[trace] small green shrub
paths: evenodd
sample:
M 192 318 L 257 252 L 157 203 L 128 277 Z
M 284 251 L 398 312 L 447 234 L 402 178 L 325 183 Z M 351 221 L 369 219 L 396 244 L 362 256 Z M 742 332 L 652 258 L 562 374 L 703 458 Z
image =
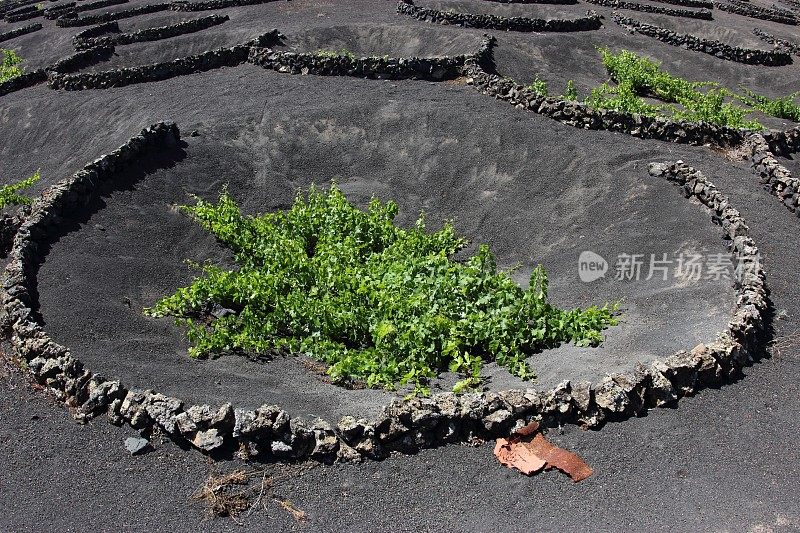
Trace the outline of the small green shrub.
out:
M 13 50 L 0 49 L 0 83 L 7 81 L 22 74 L 22 68 L 19 66 L 22 60 Z
M 697 122 L 702 121 L 734 128 L 760 130 L 764 128 L 757 120 L 747 120 L 746 117 L 756 109 L 773 116 L 800 121 L 800 107 L 793 103 L 797 93 L 784 98 L 772 100 L 747 90 L 744 96 L 737 95 L 713 82 L 693 82 L 672 75 L 662 70 L 659 63 L 626 50 L 614 54 L 607 48 L 598 48 L 604 65 L 612 79 L 617 84 L 614 88 L 606 83 L 594 89 L 587 101 L 588 105 L 601 109 L 612 109 L 652 116 L 661 116 Z M 668 105 L 652 105 L 645 102 L 641 96 L 651 96 L 664 102 Z M 747 107 L 738 106 L 735 101 L 743 102 Z M 669 104 L 680 104 L 681 109 Z
M 577 91 L 573 81 L 571 79 L 567 81 L 565 93 L 562 97 L 566 100 L 573 101 L 577 101 L 578 99 Z
M 547 301 L 548 277 L 541 265 L 533 270 L 527 291 L 518 286 L 507 272 L 497 270 L 495 258 L 485 245 L 463 263 L 452 258 L 466 244 L 449 223 L 434 233 L 427 230 L 422 216 L 411 229 L 402 229 L 392 223 L 399 207 L 373 199 L 365 212 L 353 207 L 334 184 L 328 193 L 312 188 L 306 197 L 299 194 L 290 210 L 245 217 L 229 194 L 224 191 L 216 205 L 197 198 L 196 205 L 180 208 L 234 252 L 238 270 L 229 271 L 205 264 L 202 276 L 144 311 L 151 317 L 172 316 L 188 329 L 191 356 L 203 357 L 232 352 L 267 354 L 277 351 L 303 353 L 327 363 L 334 382 L 362 380 L 370 387 L 394 388 L 397 384 L 414 386 L 417 393 L 427 393 L 426 382 L 446 369 L 467 376 L 455 388 L 460 391 L 478 384 L 482 362 L 493 360 L 524 380 L 535 377 L 525 358 L 539 350 L 571 341 L 584 347 L 602 342 L 601 330 L 616 323 L 611 306 L 561 311 Z M 209 313 L 221 307 L 225 312 Z
M 743 103 L 768 115 L 779 118 L 791 120 L 795 122 L 800 122 L 800 105 L 794 102 L 800 97 L 800 91 L 793 93 L 790 95 L 773 99 L 760 95 L 743 87 L 744 95 L 737 96 Z
M 547 87 L 547 81 L 540 79 L 537 75 L 533 82 L 526 87 L 530 90 L 536 94 L 541 97 L 545 97 L 549 95 L 548 85 Z
M 605 83 L 593 89 L 586 102 L 591 107 L 598 109 L 606 109 L 629 113 L 635 113 L 648 116 L 658 116 L 666 113 L 664 106 L 655 105 L 649 104 L 636 94 L 630 82 L 624 82 L 614 88 L 607 83 Z
M 344 48 L 339 51 L 321 49 L 313 53 L 318 57 L 327 58 L 346 57 L 352 60 L 357 59 L 354 53 Z
M 24 195 L 18 194 L 18 191 L 31 187 L 34 183 L 40 179 L 40 174 L 38 169 L 31 177 L 8 185 L 0 186 L 0 209 L 9 206 L 27 205 L 31 204 L 32 199 Z

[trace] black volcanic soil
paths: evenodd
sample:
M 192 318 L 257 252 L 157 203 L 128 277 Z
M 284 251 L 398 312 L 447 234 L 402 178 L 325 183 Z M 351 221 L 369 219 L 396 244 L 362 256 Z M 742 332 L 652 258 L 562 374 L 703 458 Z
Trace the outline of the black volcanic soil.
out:
M 648 162 L 681 159 L 703 171 L 745 216 L 762 253 L 777 317 L 775 355 L 751 367 L 742 381 L 632 421 L 588 433 L 572 428 L 551 438 L 584 456 L 597 473 L 579 486 L 554 473 L 527 479 L 498 466 L 490 447 L 452 447 L 358 467 L 321 467 L 277 484 L 280 493 L 310 514 L 310 523 L 297 524 L 277 506 L 251 515 L 247 529 L 528 531 L 532 529 L 789 531 L 800 528 L 795 437 L 798 428 L 797 343 L 800 292 L 795 279 L 800 257 L 796 241 L 798 219 L 757 183 L 749 168 L 714 151 L 571 128 L 493 100 L 460 83 L 393 82 L 283 75 L 247 65 L 107 91 L 60 92 L 39 86 L 0 97 L 0 174 L 5 180 L 43 171 L 38 190 L 63 178 L 157 120 L 176 120 L 186 140 L 181 158 L 107 195 L 94 214 L 54 243 L 39 273 L 40 310 L 48 331 L 96 371 L 195 402 L 278 403 L 297 414 L 372 414 L 389 399 L 382 391 L 347 391 L 327 384 L 294 358 L 259 364 L 234 356 L 206 362 L 190 361 L 181 331 L 169 322 L 143 318 L 140 309 L 192 279 L 183 259 L 229 261 L 226 251 L 169 206 L 195 193 L 213 198 L 225 183 L 249 213 L 284 207 L 298 188 L 335 179 L 351 200 L 362 205 L 372 194 L 400 203 L 400 223 L 408 224 L 424 209 L 433 225 L 450 218 L 472 242 L 490 242 L 503 267 L 521 263 L 520 282 L 538 261 L 550 270 L 552 300 L 567 307 L 622 299 L 623 318 L 599 348 L 564 347 L 532 356 L 541 388 L 565 379 L 588 379 L 710 340 L 724 326 L 733 302 L 733 289 L 724 281 L 617 282 L 611 274 L 589 285 L 578 280 L 577 257 L 589 249 L 612 261 L 622 253 L 724 252 L 719 231 L 701 207 L 684 200 L 674 186 L 646 174 Z M 29 391 L 18 376 L 4 376 L 0 390 L 0 530 L 132 530 L 172 531 L 241 529 L 226 519 L 202 523 L 202 510 L 187 499 L 208 472 L 206 458 L 166 442 L 144 457 L 130 458 L 121 442 L 135 432 L 98 420 L 82 428 L 40 394 Z M 93 70 L 152 63 L 246 41 L 275 27 L 286 35 L 288 50 L 348 49 L 359 55 L 428 56 L 470 53 L 484 31 L 428 24 L 394 14 L 395 2 L 295 0 L 215 11 L 232 17 L 224 24 L 176 39 L 118 47 L 116 57 Z M 661 61 L 669 71 L 688 78 L 719 81 L 731 89 L 742 85 L 775 97 L 798 89 L 798 64 L 775 68 L 741 65 L 627 33 L 610 20 L 611 10 L 584 3 L 569 6 L 505 5 L 480 0 L 418 1 L 420 5 L 464 11 L 540 17 L 579 16 L 593 8 L 605 16 L 602 30 L 564 34 L 498 32 L 497 71 L 526 83 L 539 74 L 556 94 L 573 78 L 581 95 L 607 78 L 594 46 L 633 49 Z M 624 15 L 739 46 L 770 48 L 751 33 L 753 26 L 790 39 L 796 28 L 715 11 L 713 23 L 624 10 Z M 44 30 L 1 43 L 20 52 L 28 68 L 43 67 L 72 53 L 71 36 L 85 28 L 59 29 L 46 20 Z M 163 12 L 119 21 L 123 32 L 163 25 L 208 14 Z M 526 386 L 488 364 L 489 387 Z M 0 24 L 0 32 L 28 23 Z M 139 0 L 109 10 L 144 4 Z M 796 160 L 785 164 L 797 174 Z

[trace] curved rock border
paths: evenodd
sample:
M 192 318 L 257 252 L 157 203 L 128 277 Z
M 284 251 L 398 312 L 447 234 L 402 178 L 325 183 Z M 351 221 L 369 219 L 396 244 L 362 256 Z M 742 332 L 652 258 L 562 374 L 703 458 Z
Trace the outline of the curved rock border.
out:
M 771 132 L 763 134 L 763 136 L 769 145 L 769 150 L 773 153 L 782 156 L 787 157 L 792 154 L 800 152 L 800 124 L 784 131 Z
M 321 55 L 317 53 L 304 53 L 277 51 L 267 48 L 252 47 L 247 62 L 279 72 L 294 74 L 332 76 L 351 76 L 372 79 L 388 79 L 392 80 L 411 79 L 438 81 L 455 79 L 461 76 L 465 61 L 472 56 L 462 55 L 453 57 L 411 58 L 367 57 L 357 57 L 349 55 Z
M 102 185 L 111 186 L 121 171 L 148 157 L 151 151 L 174 148 L 180 138 L 177 125 L 160 122 L 148 128 L 116 150 L 88 164 L 76 174 L 49 188 L 34 202 L 14 238 L 0 294 L 0 323 L 9 334 L 16 355 L 26 362 L 35 379 L 66 403 L 80 421 L 105 413 L 114 424 L 126 423 L 143 431 L 158 426 L 170 436 L 206 452 L 240 448 L 268 460 L 309 459 L 326 462 L 385 458 L 390 451 L 410 452 L 446 443 L 501 435 L 534 419 L 548 424 L 575 423 L 594 428 L 609 420 L 636 416 L 653 407 L 669 405 L 703 387 L 715 385 L 736 374 L 755 355 L 768 301 L 757 249 L 739 212 L 701 173 L 679 162 L 650 165 L 649 174 L 678 183 L 686 197 L 695 198 L 712 211 L 712 220 L 721 226 L 737 262 L 745 265 L 742 283 L 737 288 L 736 308 L 726 331 L 708 345 L 702 344 L 646 366 L 640 364 L 628 372 L 606 376 L 599 384 L 563 382 L 550 391 L 512 390 L 496 393 L 440 394 L 432 397 L 392 401 L 374 421 L 345 417 L 335 426 L 322 420 L 307 421 L 292 417 L 275 405 L 265 405 L 253 410 L 235 409 L 229 402 L 217 408 L 206 405 L 187 406 L 180 400 L 149 391 L 127 389 L 119 382 L 91 373 L 66 348 L 54 342 L 42 328 L 33 311 L 37 270 L 48 242 L 59 235 L 61 221 L 78 212 L 94 198 Z
M 49 73 L 51 78 L 75 72 L 103 61 L 110 60 L 115 51 L 115 47 L 111 44 L 104 44 L 80 51 L 57 62 L 45 69 Z
M 0 83 L 0 97 L 16 91 L 34 86 L 47 81 L 48 75 L 45 69 L 40 69 L 19 75 L 4 82 Z
M 34 6 L 34 9 L 25 8 L 7 13 L 4 17 L 4 20 L 9 23 L 14 23 L 29 20 L 43 16 L 44 12 Z
M 169 10 L 171 7 L 171 3 L 161 3 L 157 4 L 148 4 L 124 10 L 112 12 L 108 12 L 82 17 L 61 17 L 56 20 L 56 26 L 64 28 L 69 27 L 77 27 L 91 25 L 113 21 L 161 11 Z
M 247 61 L 251 48 L 257 46 L 269 46 L 282 36 L 277 30 L 273 30 L 247 43 L 209 51 L 199 54 L 176 59 L 172 61 L 136 67 L 109 70 L 107 71 L 49 76 L 48 85 L 53 89 L 78 90 L 112 88 L 147 82 L 160 81 L 180 76 L 212 70 L 228 66 L 237 66 Z
M 712 9 L 714 8 L 714 4 L 712 0 L 651 0 L 660 3 L 665 3 L 673 5 L 678 5 L 686 7 Z
M 775 36 L 757 28 L 754 28 L 752 32 L 762 40 L 768 43 L 784 49 L 795 55 L 800 56 L 800 43 L 795 43 Z
M 453 25 L 471 28 L 489 29 L 524 32 L 571 32 L 596 30 L 602 28 L 602 21 L 600 15 L 593 11 L 588 11 L 586 17 L 574 19 L 541 19 L 521 17 L 506 17 L 484 14 L 475 14 L 451 12 L 419 7 L 414 4 L 413 0 L 398 0 L 397 13 L 409 16 L 420 21 L 446 25 Z
M 15 1 L 10 1 L 3 3 L 0 7 L 0 17 L 3 17 L 7 14 L 24 7 L 34 5 L 40 3 L 40 0 L 17 0 Z
M 232 7 L 239 7 L 256 5 L 273 2 L 278 0 L 206 0 L 193 2 L 185 1 L 177 1 L 172 3 L 171 8 L 176 11 L 194 12 L 227 8 Z
M 798 25 L 797 17 L 792 12 L 773 8 L 774 9 L 764 8 L 735 0 L 729 0 L 726 2 L 715 1 L 715 7 L 720 10 L 754 19 L 765 20 L 788 25 Z
M 616 9 L 625 9 L 638 11 L 647 13 L 660 14 L 670 16 L 708 20 L 713 20 L 712 12 L 706 9 L 697 10 L 675 9 L 621 0 L 584 0 L 587 2 L 593 4 Z
M 61 17 L 72 18 L 77 17 L 79 13 L 112 6 L 126 4 L 130 0 L 96 0 L 96 1 L 77 4 L 73 1 L 71 6 L 68 4 L 63 4 L 53 8 L 45 10 L 45 18 L 50 19 L 57 19 Z
M 50 66 L 17 76 L 0 84 L 0 96 L 37 85 L 49 81 L 56 84 L 55 80 L 81 69 L 111 58 L 114 52 L 114 46 L 98 46 L 86 50 L 80 51 L 57 62 Z
M 760 183 L 782 202 L 786 208 L 800 217 L 800 179 L 793 177 L 790 171 L 775 158 L 766 139 L 761 134 L 753 134 L 746 141 L 752 169 L 759 177 Z
M 566 5 L 573 5 L 578 3 L 577 0 L 485 0 L 497 3 L 512 4 L 543 4 Z
M 729 45 L 713 40 L 709 40 L 686 34 L 679 34 L 670 30 L 646 23 L 614 13 L 612 17 L 617 24 L 629 30 L 633 33 L 637 33 L 658 39 L 660 41 L 670 45 L 705 53 L 725 60 L 747 64 L 770 66 L 781 66 L 791 64 L 793 60 L 788 53 L 778 50 L 760 50 L 743 48 Z
M 746 131 L 702 122 L 675 121 L 664 118 L 646 116 L 609 110 L 596 110 L 583 103 L 564 100 L 558 97 L 543 96 L 527 88 L 508 78 L 487 72 L 483 65 L 491 64 L 491 56 L 494 38 L 487 38 L 479 54 L 465 63 L 464 73 L 467 83 L 482 93 L 510 103 L 516 107 L 546 116 L 564 124 L 584 129 L 619 132 L 645 139 L 654 139 L 669 142 L 694 145 L 710 145 L 724 147 L 739 146 L 745 138 Z
M 138 42 L 155 41 L 197 32 L 219 25 L 229 20 L 229 16 L 212 14 L 208 16 L 181 22 L 171 25 L 143 29 L 132 33 L 119 33 L 119 26 L 114 22 L 109 22 L 115 26 L 107 26 L 108 29 L 96 35 L 87 36 L 80 34 L 73 37 L 73 45 L 77 51 L 102 45 L 126 45 Z M 115 33 L 115 35 L 103 36 L 109 33 Z
M 0 33 L 0 42 L 6 41 L 13 38 L 30 33 L 40 30 L 43 27 L 41 23 L 35 23 L 8 31 L 9 32 Z
M 50 20 L 54 20 L 61 16 L 63 16 L 68 13 L 75 13 L 76 11 L 77 2 L 73 1 L 57 5 L 53 7 L 44 9 L 44 18 Z M 99 0 L 102 1 L 107 1 L 105 0 Z
M 104 89 L 148 82 L 161 81 L 175 77 L 208 71 L 228 66 L 238 66 L 246 61 L 250 50 L 249 46 L 240 45 L 229 48 L 223 48 L 177 59 L 172 61 L 137 67 L 124 68 L 98 72 L 90 72 L 49 77 L 48 84 L 52 89 L 62 89 L 70 91 L 92 89 Z

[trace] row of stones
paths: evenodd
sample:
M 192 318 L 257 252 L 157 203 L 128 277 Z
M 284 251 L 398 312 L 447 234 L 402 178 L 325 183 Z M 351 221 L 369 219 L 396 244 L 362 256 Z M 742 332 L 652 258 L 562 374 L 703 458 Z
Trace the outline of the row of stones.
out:
M 587 16 L 575 19 L 541 19 L 522 17 L 504 17 L 495 15 L 462 13 L 424 8 L 416 6 L 412 0 L 398 0 L 397 12 L 421 21 L 446 25 L 454 25 L 472 28 L 491 29 L 507 31 L 532 32 L 570 32 L 596 30 L 602 27 L 601 17 L 594 11 L 587 12 Z
M 130 33 L 121 33 L 117 21 L 113 21 L 99 26 L 103 28 L 102 32 L 87 38 L 85 31 L 73 37 L 73 45 L 76 50 L 83 50 L 99 46 L 127 45 L 138 42 L 161 40 L 204 30 L 223 23 L 229 20 L 228 15 L 217 15 L 212 15 L 160 27 L 148 28 Z
M 255 5 L 273 2 L 278 0 L 210 0 L 206 1 L 194 2 L 179 1 L 164 3 L 149 4 L 125 10 L 104 13 L 83 17 L 62 17 L 56 20 L 56 25 L 60 27 L 73 27 L 93 25 L 137 16 L 167 10 L 188 12 L 213 10 L 234 7 Z
M 103 61 L 109 60 L 114 54 L 114 45 L 104 45 L 77 52 L 43 69 L 38 69 L 12 78 L 0 84 L 0 96 L 46 82 L 52 87 L 58 86 L 62 78 L 70 76 L 71 73 Z
M 652 117 L 610 110 L 596 110 L 583 103 L 542 95 L 517 83 L 511 79 L 487 72 L 481 64 L 490 61 L 487 55 L 481 58 L 469 60 L 465 63 L 464 74 L 468 83 L 483 93 L 505 101 L 517 107 L 541 114 L 565 124 L 583 129 L 604 130 L 625 133 L 641 138 L 696 145 L 738 146 L 744 139 L 743 132 L 732 128 L 701 122 L 675 121 L 659 117 Z M 494 43 L 493 39 L 489 39 L 488 43 Z
M 56 8 L 45 10 L 45 18 L 50 19 L 57 19 L 61 17 L 68 18 L 77 18 L 79 13 L 111 6 L 124 4 L 128 3 L 128 0 L 97 0 L 92 2 L 77 4 L 73 2 L 71 6 L 68 4 L 60 5 Z
M 511 4 L 551 4 L 566 5 L 577 4 L 577 0 L 486 0 L 493 2 Z
M 643 4 L 621 0 L 584 0 L 590 3 L 606 7 L 617 9 L 625 9 L 671 16 L 707 20 L 712 20 L 712 12 L 706 9 L 702 9 L 697 11 L 693 10 L 667 8 L 648 4 Z
M 36 5 L 23 7 L 19 9 L 6 13 L 3 18 L 7 23 L 15 23 L 39 17 L 43 15 L 43 10 L 39 9 L 38 4 Z
M 5 213 L 0 214 L 0 257 L 5 257 L 13 242 L 13 240 L 20 226 L 31 210 L 27 206 L 21 206 L 15 214 Z
M 29 5 L 17 8 L 4 13 L 3 18 L 7 22 L 16 22 L 40 16 L 41 15 L 41 11 L 38 5 Z
M 213 10 L 226 8 L 248 6 L 262 4 L 276 1 L 278 0 L 209 0 L 193 2 L 183 1 L 172 2 L 171 9 L 178 11 L 188 11 L 186 12 Z
M 670 30 L 646 23 L 614 13 L 613 20 L 619 25 L 628 29 L 632 32 L 656 38 L 660 41 L 673 46 L 684 47 L 688 49 L 708 54 L 724 60 L 748 64 L 771 66 L 781 66 L 791 64 L 793 58 L 787 53 L 780 50 L 762 50 L 750 49 L 732 46 L 713 40 L 709 40 L 686 34 L 679 34 Z
M 79 5 L 75 2 L 62 3 L 50 8 L 43 8 L 40 2 L 33 5 L 29 5 L 5 12 L 4 16 L 4 20 L 11 23 L 27 20 L 44 16 L 44 18 L 52 20 L 64 16 L 77 16 L 77 13 L 125 3 L 129 0 L 97 0 Z
M 227 66 L 237 66 L 247 61 L 251 48 L 256 47 L 264 47 L 274 45 L 282 36 L 277 30 L 272 30 L 245 44 L 210 51 L 165 62 L 142 66 L 76 74 L 52 75 L 48 78 L 48 85 L 54 89 L 76 90 L 103 89 L 164 80 L 179 76 L 208 71 Z
M 767 43 L 772 44 L 785 50 L 795 55 L 800 56 L 800 43 L 796 43 L 783 39 L 777 37 L 757 28 L 753 28 L 753 33 Z
M 798 25 L 797 17 L 790 11 L 773 8 L 765 8 L 756 6 L 743 2 L 732 0 L 726 2 L 715 2 L 716 8 L 720 10 L 751 18 L 770 21 L 790 25 Z
M 37 31 L 42 29 L 42 24 L 36 23 L 16 28 L 7 32 L 0 33 L 0 42 L 1 42 L 23 35 Z
M 469 56 L 421 58 L 357 57 L 345 54 L 337 55 L 276 51 L 270 48 L 281 41 L 283 37 L 276 29 L 246 44 L 216 50 L 163 63 L 104 71 L 49 77 L 50 88 L 70 90 L 101 89 L 162 80 L 178 76 L 201 72 L 227 66 L 235 66 L 247 62 L 278 71 L 297 74 L 352 76 L 374 79 L 422 79 L 434 81 L 458 78 L 461 74 L 462 68 Z
M 653 0 L 658 2 L 671 4 L 674 5 L 679 5 L 687 7 L 713 9 L 714 5 L 712 0 Z
M 23 9 L 28 6 L 34 6 L 40 2 L 40 0 L 18 0 L 14 1 L 3 2 L 0 6 L 0 17 L 3 17 L 8 14 Z M 49 0 L 54 1 L 56 0 Z
M 56 26 L 61 27 L 76 27 L 99 24 L 115 20 L 119 20 L 162 11 L 169 10 L 171 5 L 170 3 L 158 3 L 154 4 L 148 4 L 128 9 L 111 12 L 100 13 L 83 17 L 61 17 L 56 20 Z
M 352 76 L 373 79 L 388 79 L 392 80 L 409 79 L 417 79 L 435 81 L 450 80 L 460 77 L 465 61 L 472 56 L 462 55 L 451 57 L 441 57 L 423 58 L 357 57 L 349 55 L 331 55 L 315 53 L 303 53 L 276 51 L 271 49 L 254 47 L 249 54 L 248 62 L 269 69 L 284 73 L 321 75 L 326 76 Z
M 542 96 L 533 90 L 518 84 L 512 79 L 489 73 L 493 66 L 493 50 L 496 43 L 496 38 L 486 36 L 478 52 L 465 62 L 464 72 L 467 82 L 483 93 L 508 102 L 517 107 L 541 114 L 568 125 L 585 129 L 599 129 L 629 134 L 640 138 L 655 139 L 667 142 L 726 147 L 740 146 L 752 133 L 747 131 L 701 122 L 674 121 L 664 118 L 654 118 L 610 110 L 596 110 L 582 103 L 558 98 Z M 771 131 L 758 135 L 765 140 L 771 153 L 787 157 L 800 151 L 800 125 L 783 131 Z
M 762 314 L 767 305 L 762 271 L 755 260 L 758 252 L 738 211 L 731 207 L 726 199 L 704 176 L 681 163 L 651 165 L 650 173 L 679 183 L 687 197 L 695 197 L 714 212 L 712 219 L 722 227 L 738 260 L 750 265 L 738 290 L 737 307 L 727 330 L 709 345 L 699 345 L 690 352 L 681 352 L 647 366 L 640 364 L 628 372 L 609 375 L 597 384 L 563 382 L 550 391 L 513 390 L 496 393 L 440 394 L 432 397 L 393 401 L 372 421 L 344 416 L 336 426 L 320 419 L 293 418 L 277 406 L 267 404 L 254 410 L 236 409 L 229 402 L 217 408 L 206 405 L 185 405 L 181 400 L 148 390 L 133 390 L 89 371 L 64 347 L 51 340 L 36 320 L 33 312 L 37 266 L 42 259 L 39 245 L 59 234 L 62 223 L 88 203 L 101 185 L 111 185 L 121 171 L 147 156 L 151 150 L 168 149 L 176 144 L 180 134 L 175 124 L 159 123 L 146 129 L 117 150 L 94 161 L 73 176 L 46 190 L 36 202 L 15 236 L 0 295 L 0 322 L 8 332 L 16 355 L 26 362 L 35 379 L 72 408 L 74 416 L 82 421 L 105 413 L 111 421 L 145 431 L 157 426 L 172 437 L 207 452 L 223 448 L 244 448 L 251 454 L 270 460 L 309 458 L 326 462 L 385 458 L 391 451 L 412 452 L 422 448 L 471 439 L 496 437 L 536 419 L 546 424 L 577 423 L 593 428 L 607 421 L 639 415 L 649 408 L 668 405 L 702 387 L 717 384 L 738 373 L 756 348 Z
M 778 161 L 770 150 L 769 144 L 761 134 L 753 134 L 748 138 L 747 143 L 752 170 L 759 176 L 759 181 L 791 211 L 800 217 L 800 179 L 792 176 L 790 171 Z

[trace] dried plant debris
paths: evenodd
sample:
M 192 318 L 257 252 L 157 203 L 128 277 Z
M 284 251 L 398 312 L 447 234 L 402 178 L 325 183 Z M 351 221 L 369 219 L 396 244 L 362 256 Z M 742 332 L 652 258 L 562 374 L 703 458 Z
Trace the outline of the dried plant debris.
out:
M 239 524 L 242 517 L 249 516 L 260 507 L 269 512 L 268 503 L 273 502 L 280 508 L 287 512 L 298 522 L 305 521 L 309 518 L 306 513 L 289 500 L 274 494 L 274 481 L 296 474 L 294 470 L 285 472 L 279 475 L 274 474 L 272 469 L 245 469 L 241 468 L 227 473 L 212 473 L 193 495 L 192 499 L 204 503 L 207 509 L 207 514 L 210 518 L 229 517 Z
M 558 447 L 549 442 L 539 431 L 539 425 L 537 421 L 532 423 L 515 432 L 507 439 L 503 438 L 497 439 L 494 451 L 495 456 L 503 465 L 517 470 L 526 475 L 533 475 L 545 469 L 549 470 L 555 468 L 568 475 L 573 481 L 578 482 L 592 475 L 593 471 L 578 455 Z

